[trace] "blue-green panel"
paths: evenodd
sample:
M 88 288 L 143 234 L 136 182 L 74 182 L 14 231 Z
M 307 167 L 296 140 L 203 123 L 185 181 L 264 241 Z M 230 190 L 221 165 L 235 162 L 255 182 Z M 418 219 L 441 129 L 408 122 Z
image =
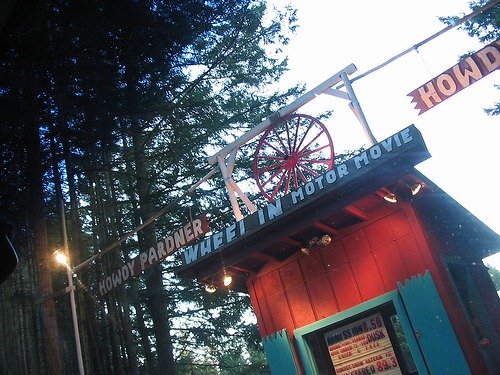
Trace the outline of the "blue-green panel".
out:
M 271 374 L 290 375 L 299 374 L 292 347 L 285 329 L 284 329 L 263 338 L 263 344 Z
M 471 373 L 449 319 L 429 271 L 423 275 L 413 276 L 410 280 L 406 280 L 405 284 L 398 283 L 398 288 L 405 308 L 407 312 L 424 358 L 430 374 L 457 374 L 466 375 Z

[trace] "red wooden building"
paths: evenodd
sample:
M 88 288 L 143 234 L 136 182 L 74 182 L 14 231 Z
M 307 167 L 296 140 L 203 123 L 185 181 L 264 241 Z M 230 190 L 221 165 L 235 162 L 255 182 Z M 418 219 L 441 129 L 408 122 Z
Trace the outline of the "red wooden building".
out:
M 482 258 L 500 251 L 500 237 L 413 167 L 430 156 L 418 130 L 410 126 L 332 169 L 309 183 L 185 250 L 179 274 L 224 289 L 220 281 L 225 274 L 234 277 L 230 288 L 249 293 L 272 374 L 282 374 L 496 374 L 500 373 L 499 356 L 499 300 Z

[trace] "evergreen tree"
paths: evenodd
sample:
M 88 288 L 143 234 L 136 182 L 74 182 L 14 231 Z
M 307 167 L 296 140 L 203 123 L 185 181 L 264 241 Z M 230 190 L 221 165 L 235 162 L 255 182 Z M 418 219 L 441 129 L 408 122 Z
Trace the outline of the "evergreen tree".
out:
M 268 13 L 264 2 L 254 0 L 97 2 L 54 0 L 43 2 L 18 1 L 0 36 L 0 89 L 1 215 L 16 227 L 16 240 L 23 261 L 10 282 L 2 286 L 0 332 L 3 341 L 18 330 L 25 339 L 21 350 L 12 357 L 6 344 L 0 350 L 7 373 L 68 373 L 77 368 L 66 294 L 56 292 L 65 287 L 65 273 L 52 262 L 52 251 L 63 246 L 61 223 L 61 198 L 67 212 L 70 256 L 73 266 L 97 255 L 96 261 L 77 271 L 77 298 L 85 366 L 88 373 L 113 374 L 196 372 L 244 373 L 265 365 L 255 325 L 242 320 L 242 314 L 250 309 L 248 296 L 238 293 L 206 295 L 193 280 L 179 280 L 172 274 L 179 262 L 176 256 L 99 298 L 98 281 L 202 211 L 211 211 L 214 230 L 231 215 L 221 178 L 211 181 L 180 204 L 175 200 L 210 169 L 205 160 L 209 153 L 227 142 L 228 135 L 238 134 L 261 121 L 300 93 L 297 87 L 283 93 L 269 89 L 286 69 L 286 61 L 280 55 L 279 46 L 287 43 L 287 34 L 294 29 L 295 13 L 290 9 Z M 100 251 L 147 220 L 156 210 L 171 204 L 169 213 L 101 256 Z M 22 320 L 11 319 L 13 307 L 18 311 L 24 303 Z M 29 300 L 16 300 L 16 295 L 38 296 Z M 244 168 L 240 178 L 248 178 Z M 42 333 L 44 340 L 35 340 Z

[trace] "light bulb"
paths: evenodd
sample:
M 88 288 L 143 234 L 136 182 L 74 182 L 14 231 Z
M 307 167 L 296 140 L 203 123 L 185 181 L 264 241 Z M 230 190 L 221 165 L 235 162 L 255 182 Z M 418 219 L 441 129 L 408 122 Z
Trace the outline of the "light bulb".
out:
M 323 246 L 326 246 L 330 244 L 332 240 L 330 235 L 323 235 L 321 239 L 321 241 L 320 241 Z
M 67 258 L 65 254 L 61 252 L 57 251 L 55 255 L 57 262 L 61 264 L 66 265 L 67 261 Z
M 216 291 L 216 287 L 212 284 L 209 284 L 205 285 L 205 288 L 206 292 L 210 293 L 211 294 L 215 292 Z
M 418 193 L 421 189 L 422 188 L 422 184 L 418 183 L 414 185 L 411 188 L 411 193 L 413 196 L 417 194 L 418 194 Z
M 384 196 L 384 199 L 389 202 L 394 203 L 398 202 L 397 201 L 397 198 L 394 193 L 388 193 L 388 194 Z
M 307 254 L 305 255 L 310 255 L 310 250 L 306 247 L 301 247 L 300 249 L 302 253 Z
M 229 286 L 232 282 L 232 277 L 229 275 L 225 275 L 223 281 L 224 286 Z

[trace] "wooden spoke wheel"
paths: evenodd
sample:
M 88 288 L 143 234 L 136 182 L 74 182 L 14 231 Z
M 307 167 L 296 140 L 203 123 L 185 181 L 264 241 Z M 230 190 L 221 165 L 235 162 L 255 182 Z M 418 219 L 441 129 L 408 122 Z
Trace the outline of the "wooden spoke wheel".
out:
M 330 135 L 325 126 L 317 119 L 311 116 L 302 114 L 292 114 L 284 117 L 281 122 L 271 126 L 265 131 L 257 146 L 254 156 L 253 170 L 258 187 L 264 196 L 272 202 L 279 196 L 286 194 L 325 172 L 333 167 L 334 159 L 334 149 Z

